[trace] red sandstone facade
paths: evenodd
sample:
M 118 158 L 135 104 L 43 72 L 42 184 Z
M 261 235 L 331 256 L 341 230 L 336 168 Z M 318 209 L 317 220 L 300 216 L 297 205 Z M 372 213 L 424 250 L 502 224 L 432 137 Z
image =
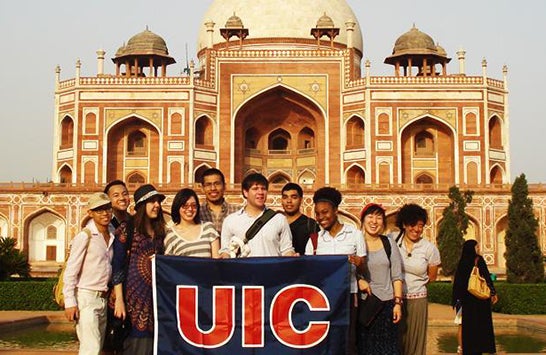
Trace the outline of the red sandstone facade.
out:
M 467 76 L 464 71 L 464 52 L 458 52 L 459 70 L 450 74 L 447 54 L 427 35 L 414 28 L 400 37 L 386 63 L 393 66 L 393 76 L 373 76 L 371 63 L 362 63 L 362 49 L 354 38 L 355 22 L 336 23 L 326 15 L 319 18 L 315 27 L 308 28 L 309 38 L 252 38 L 253 29 L 242 26 L 244 19 L 234 15 L 219 29 L 206 22 L 207 45 L 198 52 L 199 64 L 190 66 L 188 76 L 168 76 L 167 68 L 173 61 L 162 38 L 147 30 L 133 37 L 113 57 L 116 74 L 104 74 L 104 51 L 98 51 L 98 74 L 94 77 L 81 77 L 78 62 L 75 78 L 62 81 L 57 67 L 55 98 L 55 135 L 51 185 L 33 186 L 7 186 L 0 195 L 0 231 L 19 240 L 36 272 L 54 270 L 64 258 L 70 240 L 80 227 L 88 194 L 101 189 L 109 180 L 122 179 L 130 184 L 132 192 L 140 183 L 151 182 L 168 195 L 164 209 L 169 212 L 171 199 L 179 188 L 196 183 L 204 169 L 218 166 L 225 174 L 229 185 L 228 200 L 242 202 L 237 184 L 251 171 L 263 173 L 273 183 L 270 205 L 280 207 L 278 187 L 291 180 L 306 187 L 305 213 L 312 214 L 311 194 L 314 189 L 326 185 L 337 186 L 345 196 L 341 208 L 346 222 L 358 224 L 358 213 L 364 204 L 373 201 L 381 203 L 387 208 L 391 229 L 398 207 L 407 202 L 419 203 L 429 210 L 430 220 L 425 232 L 427 238 L 435 240 L 443 208 L 448 204 L 447 191 L 452 184 L 475 190 L 476 195 L 468 210 L 472 222 L 468 235 L 480 241 L 484 255 L 493 270 L 503 273 L 504 234 L 507 228 L 506 211 L 509 198 L 510 165 L 507 69 L 503 67 L 503 79 L 489 79 L 484 59 L 481 76 Z M 545 252 L 545 189 L 539 186 L 530 188 L 540 222 L 540 243 Z M 223 41 L 215 42 L 214 33 L 222 35 Z M 335 40 L 340 32 L 345 34 L 343 42 Z

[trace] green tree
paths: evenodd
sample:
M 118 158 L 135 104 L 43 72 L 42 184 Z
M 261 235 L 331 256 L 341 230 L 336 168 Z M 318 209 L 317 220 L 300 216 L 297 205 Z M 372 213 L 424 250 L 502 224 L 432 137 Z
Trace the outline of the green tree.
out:
M 443 210 L 443 218 L 440 224 L 437 238 L 442 264 L 442 273 L 446 276 L 452 276 L 455 272 L 457 266 L 464 241 L 464 236 L 468 228 L 469 223 L 469 219 L 465 212 L 466 206 L 472 201 L 473 191 L 466 191 L 462 194 L 457 186 L 452 186 L 449 190 L 448 196 L 452 202 Z
M 22 277 L 30 277 L 30 266 L 25 255 L 20 250 L 16 248 L 16 240 L 8 237 L 0 237 L 0 281 L 6 280 L 13 275 L 18 275 Z
M 518 283 L 539 283 L 543 281 L 544 277 L 544 266 L 542 253 L 539 247 L 537 235 L 538 221 L 533 212 L 533 202 L 528 196 L 528 187 L 525 175 L 523 174 L 516 178 L 511 190 L 512 198 L 509 202 L 508 211 L 508 228 L 505 238 L 506 251 L 504 255 L 506 259 L 507 277 L 507 282 Z

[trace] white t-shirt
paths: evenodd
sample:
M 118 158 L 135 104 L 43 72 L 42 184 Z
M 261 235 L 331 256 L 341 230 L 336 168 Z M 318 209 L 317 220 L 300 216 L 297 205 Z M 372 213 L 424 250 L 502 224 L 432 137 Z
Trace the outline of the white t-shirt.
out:
M 322 229 L 318 234 L 317 243 L 316 255 L 354 255 L 362 257 L 366 255 L 366 248 L 362 232 L 351 225 L 344 224 L 340 232 L 336 236 L 332 236 L 327 230 Z M 357 293 L 356 267 L 351 264 L 351 293 Z M 310 238 L 306 246 L 305 255 L 313 255 L 313 246 Z
M 248 257 L 265 256 L 281 256 L 289 252 L 293 252 L 292 237 L 287 219 L 283 214 L 278 213 L 270 219 L 248 243 L 251 251 Z M 221 236 L 221 246 L 220 253 L 228 252 L 231 238 L 234 236 L 244 240 L 246 232 L 251 226 L 263 213 L 257 216 L 253 217 L 247 214 L 244 208 L 227 216 L 223 222 Z
M 428 275 L 428 266 L 437 266 L 441 264 L 440 256 L 438 248 L 431 242 L 423 238 L 414 244 L 412 251 L 409 253 L 403 240 L 402 236 L 399 241 L 396 243 L 400 251 L 402 257 L 404 277 L 403 291 L 404 297 L 411 298 L 427 298 L 427 285 L 429 280 Z

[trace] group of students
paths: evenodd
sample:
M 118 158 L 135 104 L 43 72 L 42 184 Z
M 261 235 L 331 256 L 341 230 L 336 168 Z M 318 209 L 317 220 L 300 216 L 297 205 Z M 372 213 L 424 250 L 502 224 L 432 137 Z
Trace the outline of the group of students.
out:
M 385 209 L 375 202 L 365 205 L 360 215 L 361 229 L 342 223 L 337 211 L 342 199 L 341 193 L 333 187 L 321 187 L 313 195 L 316 221 L 302 213 L 303 189 L 295 183 L 287 183 L 282 190 L 282 213 L 272 213 L 266 205 L 268 186 L 267 177 L 257 173 L 247 175 L 242 182 L 242 193 L 246 203 L 241 207 L 227 202 L 224 197 L 225 177 L 219 169 L 211 168 L 204 172 L 200 181 L 205 198 L 201 204 L 196 192 L 188 188 L 181 189 L 174 198 L 171 209 L 172 223 L 165 223 L 161 204 L 166 197 L 149 184 L 142 185 L 134 192 L 134 213 L 129 213 L 130 197 L 126 185 L 118 180 L 109 183 L 102 193 L 93 194 L 87 203 L 89 219 L 84 229 L 74 237 L 64 279 L 65 315 L 71 321 L 75 321 L 81 354 L 99 354 L 104 335 L 108 310 L 116 317 L 130 320 L 131 330 L 124 343 L 124 354 L 152 354 L 154 321 L 152 295 L 151 258 L 157 254 L 220 258 L 253 256 L 346 255 L 351 266 L 351 301 L 349 342 L 347 348 L 348 354 L 425 354 L 427 326 L 427 284 L 436 279 L 440 258 L 436 245 L 421 237 L 428 218 L 426 210 L 415 204 L 404 205 L 398 212 L 396 224 L 400 230 L 386 237 L 382 235 L 386 225 Z M 358 310 L 372 297 L 379 298 L 383 307 L 369 324 L 360 324 Z M 255 228 L 256 220 L 263 220 L 261 228 Z

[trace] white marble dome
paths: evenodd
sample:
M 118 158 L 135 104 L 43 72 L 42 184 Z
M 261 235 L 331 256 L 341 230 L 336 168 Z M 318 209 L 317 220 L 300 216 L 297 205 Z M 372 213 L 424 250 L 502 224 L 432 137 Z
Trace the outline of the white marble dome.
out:
M 215 23 L 213 43 L 225 43 L 219 32 L 219 28 L 224 28 L 227 20 L 234 14 L 240 18 L 245 28 L 249 30 L 248 39 L 263 38 L 297 38 L 314 39 L 310 34 L 311 28 L 315 28 L 319 19 L 325 14 L 333 20 L 335 27 L 340 28 L 340 34 L 335 38 L 335 42 L 347 44 L 346 22 L 350 20 L 356 23 L 353 36 L 353 46 L 362 52 L 363 48 L 361 30 L 355 15 L 345 0 L 317 0 L 313 1 L 305 0 L 215 0 L 204 15 L 198 38 L 198 50 L 207 47 L 208 37 L 204 23 L 211 20 Z

